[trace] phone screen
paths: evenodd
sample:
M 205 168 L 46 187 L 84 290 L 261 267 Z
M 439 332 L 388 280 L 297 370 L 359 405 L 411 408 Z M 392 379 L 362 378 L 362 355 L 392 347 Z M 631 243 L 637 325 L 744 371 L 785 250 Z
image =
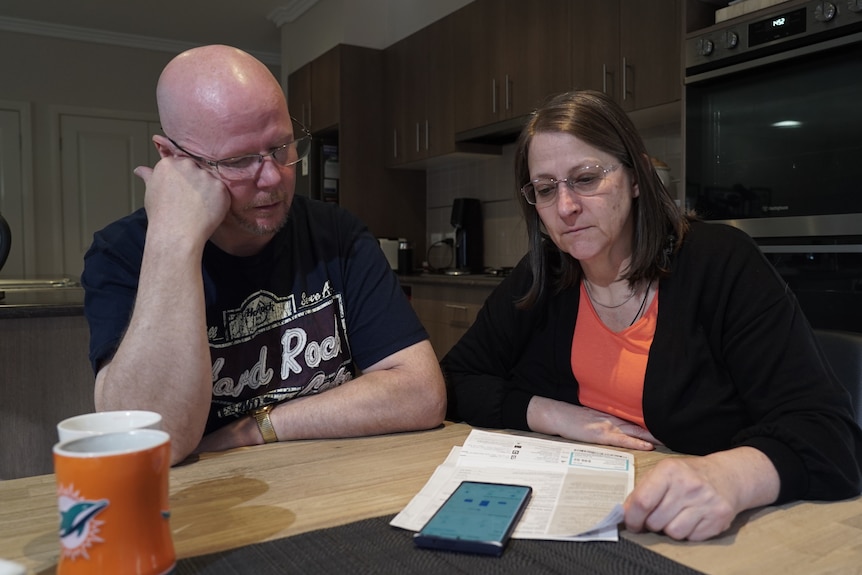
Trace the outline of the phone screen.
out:
M 531 494 L 530 486 L 464 481 L 459 486 L 423 528 L 415 537 L 417 546 L 495 554 L 500 554 Z

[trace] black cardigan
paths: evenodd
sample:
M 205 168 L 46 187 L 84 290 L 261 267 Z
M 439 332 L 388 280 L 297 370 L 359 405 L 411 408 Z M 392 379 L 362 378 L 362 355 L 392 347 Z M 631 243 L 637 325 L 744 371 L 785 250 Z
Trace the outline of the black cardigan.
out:
M 762 450 L 776 466 L 782 483 L 778 503 L 801 498 L 833 500 L 856 496 L 862 488 L 862 431 L 856 423 L 847 391 L 836 381 L 793 294 L 747 235 L 728 226 L 695 222 L 672 263 L 670 275 L 659 282 L 658 320 L 644 380 L 643 409 L 647 429 L 669 448 L 677 452 L 701 455 L 746 444 Z M 579 301 L 578 287 L 543 296 L 530 311 L 517 310 L 513 302 L 527 291 L 532 276 L 525 258 L 489 297 L 473 326 L 441 361 L 449 391 L 449 418 L 484 427 L 527 429 L 526 410 L 533 395 L 579 404 L 577 383 L 570 367 L 571 347 Z

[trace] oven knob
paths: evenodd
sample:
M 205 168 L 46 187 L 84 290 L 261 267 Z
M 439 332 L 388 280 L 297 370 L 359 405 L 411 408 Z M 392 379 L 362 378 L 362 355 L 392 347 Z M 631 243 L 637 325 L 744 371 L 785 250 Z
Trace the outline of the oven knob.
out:
M 708 39 L 702 39 L 698 41 L 698 51 L 701 56 L 709 56 L 713 53 L 714 49 L 714 44 L 712 40 Z
M 817 5 L 814 12 L 814 17 L 816 21 L 823 22 L 829 22 L 834 18 L 837 12 L 837 8 L 832 2 L 824 1 Z
M 737 33 L 733 31 L 728 31 L 725 36 L 725 45 L 727 49 L 733 49 L 737 47 L 739 42 L 739 37 Z M 862 0 L 859 1 L 862 2 Z
M 847 6 L 850 11 L 855 12 L 862 12 L 862 0 L 847 0 Z

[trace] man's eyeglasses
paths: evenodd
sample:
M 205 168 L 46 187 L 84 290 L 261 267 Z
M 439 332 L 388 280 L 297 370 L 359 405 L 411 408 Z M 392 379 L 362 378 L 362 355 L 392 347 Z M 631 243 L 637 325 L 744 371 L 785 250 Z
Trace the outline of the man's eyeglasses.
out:
M 607 167 L 597 165 L 582 167 L 565 179 L 559 180 L 552 178 L 540 178 L 531 181 L 521 188 L 521 192 L 529 204 L 533 205 L 544 206 L 556 201 L 559 184 L 564 183 L 572 192 L 585 197 L 598 195 L 600 191 L 600 184 L 609 173 L 614 171 L 622 164 L 618 163 Z
M 266 154 L 250 154 L 218 160 L 210 160 L 189 152 L 168 136 L 168 140 L 180 151 L 195 161 L 215 169 L 218 174 L 227 180 L 234 181 L 253 179 L 257 173 L 260 165 L 266 157 L 271 157 L 274 162 L 282 166 L 290 166 L 299 162 L 308 155 L 311 145 L 311 134 L 303 125 L 293 118 L 294 140 L 273 149 Z

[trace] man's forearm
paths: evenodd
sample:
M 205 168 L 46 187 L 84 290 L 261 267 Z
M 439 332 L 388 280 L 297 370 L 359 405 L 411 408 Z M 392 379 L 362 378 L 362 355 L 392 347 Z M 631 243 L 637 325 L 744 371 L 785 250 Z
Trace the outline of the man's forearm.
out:
M 199 255 L 167 254 L 147 247 L 142 264 L 138 294 L 129 326 L 112 360 L 100 370 L 96 380 L 95 401 L 98 410 L 127 409 L 147 409 L 162 413 L 164 429 L 172 435 L 172 462 L 180 461 L 194 449 L 202 436 L 208 413 L 211 396 L 211 364 L 206 332 L 205 309 Z
M 295 399 L 278 406 L 271 415 L 276 433 L 281 440 L 371 435 L 436 427 L 443 421 L 446 405 L 446 394 L 442 376 L 430 343 L 423 341 L 391 356 L 392 364 L 369 370 L 356 379 L 318 395 Z

